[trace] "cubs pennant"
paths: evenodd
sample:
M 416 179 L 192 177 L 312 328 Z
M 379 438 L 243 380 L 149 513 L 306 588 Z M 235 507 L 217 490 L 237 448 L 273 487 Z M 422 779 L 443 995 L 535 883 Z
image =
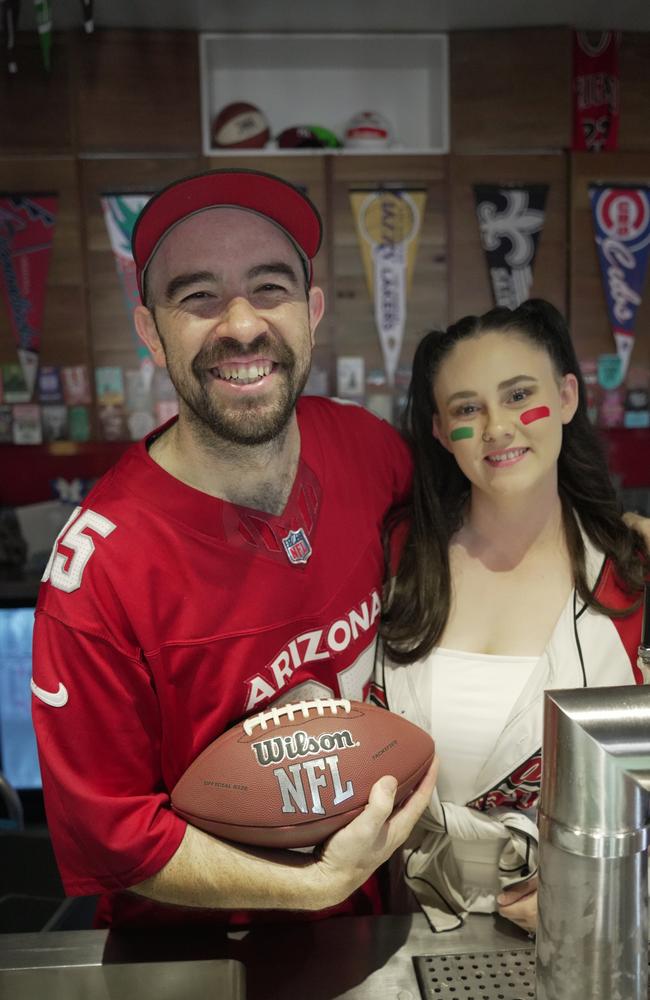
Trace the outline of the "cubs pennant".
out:
M 589 195 L 592 211 L 595 239 L 601 270 L 609 319 L 621 364 L 619 384 L 625 377 L 635 342 L 635 322 L 645 280 L 650 246 L 650 186 L 613 187 L 602 185 L 589 185 Z
M 548 185 L 529 185 L 525 187 L 502 187 L 491 185 L 474 185 L 474 191 L 481 241 L 486 257 L 495 304 L 514 309 L 529 297 L 533 276 L 533 266 L 545 217 L 545 207 Z
M 19 359 L 30 398 L 33 394 L 40 350 L 42 320 L 49 264 L 58 204 L 57 194 L 19 193 L 0 195 L 0 291 L 7 307 L 10 326 L 17 346 Z

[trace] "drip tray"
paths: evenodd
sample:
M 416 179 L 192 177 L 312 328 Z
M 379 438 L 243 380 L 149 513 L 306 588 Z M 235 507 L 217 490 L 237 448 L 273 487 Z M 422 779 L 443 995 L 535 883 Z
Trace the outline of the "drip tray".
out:
M 535 979 L 535 948 L 521 950 L 467 953 L 454 955 L 414 956 L 413 960 L 422 1000 L 530 1000 L 536 996 Z
M 421 993 L 423 1000 L 528 1000 L 535 997 L 535 948 L 521 950 L 467 953 L 456 955 L 426 956 L 414 956 L 413 960 Z

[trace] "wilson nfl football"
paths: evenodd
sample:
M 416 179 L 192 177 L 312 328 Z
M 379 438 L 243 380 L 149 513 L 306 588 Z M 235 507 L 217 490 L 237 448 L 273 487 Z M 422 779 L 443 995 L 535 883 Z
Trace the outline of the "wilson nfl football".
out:
M 372 785 L 383 775 L 393 775 L 398 782 L 395 804 L 400 804 L 424 776 L 434 756 L 434 743 L 429 734 L 400 716 L 371 704 L 346 700 L 319 699 L 280 706 L 247 718 L 222 734 L 197 757 L 174 787 L 171 798 L 173 809 L 191 824 L 218 837 L 252 845 L 280 848 L 306 847 L 319 843 L 354 819 L 366 805 Z

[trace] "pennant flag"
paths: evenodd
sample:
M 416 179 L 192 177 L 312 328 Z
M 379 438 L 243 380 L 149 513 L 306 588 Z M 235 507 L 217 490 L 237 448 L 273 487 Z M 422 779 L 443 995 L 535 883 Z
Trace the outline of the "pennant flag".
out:
M 101 199 L 105 222 L 109 235 L 116 265 L 122 285 L 129 317 L 132 317 L 133 311 L 140 301 L 136 278 L 136 270 L 131 251 L 131 236 L 135 222 L 142 209 L 151 197 L 151 194 L 104 194 Z M 153 370 L 153 366 L 148 352 L 145 346 L 140 340 L 132 322 L 132 330 L 141 367 Z
M 37 374 L 45 293 L 58 201 L 56 194 L 20 194 L 0 195 L 0 290 L 7 305 L 11 329 L 18 349 L 18 355 L 31 399 Z
M 393 385 L 403 342 L 407 294 L 411 281 L 426 198 L 426 192 L 421 190 L 382 189 L 375 190 L 351 191 L 350 197 L 370 295 L 374 305 L 375 321 L 381 345 L 388 385 Z
M 43 61 L 46 70 L 49 72 L 51 68 L 51 34 L 52 26 L 50 0 L 34 0 L 37 28 Z
M 592 210 L 595 238 L 605 292 L 609 319 L 621 364 L 619 384 L 625 377 L 634 345 L 636 313 L 641 302 L 647 267 L 650 244 L 650 186 L 624 186 L 614 187 L 593 184 L 588 187 Z
M 82 11 L 84 22 L 84 29 L 86 33 L 91 33 L 94 31 L 93 8 L 93 0 L 81 0 Z
M 5 36 L 5 40 L 7 55 L 7 68 L 9 73 L 13 74 L 17 73 L 17 64 L 15 58 L 15 45 L 20 9 L 20 0 L 0 0 L 0 11 L 3 31 Z
M 514 309 L 529 297 L 533 276 L 533 265 L 545 216 L 545 208 L 548 186 L 539 184 L 515 187 L 488 185 L 473 185 L 481 240 L 486 257 L 496 305 Z
M 620 32 L 604 32 L 600 33 L 574 32 L 573 51 L 573 93 L 574 105 L 572 150 L 577 151 L 612 151 L 617 150 L 620 106 L 619 63 Z

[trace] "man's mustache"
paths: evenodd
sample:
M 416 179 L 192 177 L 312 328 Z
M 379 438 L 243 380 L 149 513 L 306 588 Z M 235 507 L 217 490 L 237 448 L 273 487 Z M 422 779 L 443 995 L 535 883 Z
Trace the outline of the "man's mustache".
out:
M 247 345 L 233 338 L 222 338 L 217 342 L 203 348 L 196 356 L 192 364 L 193 371 L 197 374 L 209 368 L 217 367 L 225 361 L 244 360 L 262 355 L 285 367 L 291 367 L 295 361 L 293 352 L 285 343 L 275 341 L 266 334 L 261 334 Z

